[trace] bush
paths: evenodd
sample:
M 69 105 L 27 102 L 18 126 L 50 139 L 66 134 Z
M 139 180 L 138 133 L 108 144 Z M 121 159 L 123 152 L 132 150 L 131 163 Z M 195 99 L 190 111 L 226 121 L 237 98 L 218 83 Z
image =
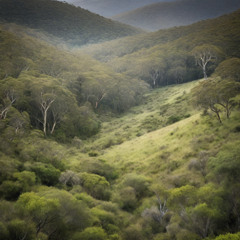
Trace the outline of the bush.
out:
M 130 174 L 126 176 L 124 181 L 123 184 L 123 185 L 132 187 L 135 191 L 136 193 L 136 197 L 139 199 L 143 197 L 148 195 L 149 193 L 149 181 L 145 176 L 133 174 Z
M 118 173 L 117 172 L 114 168 L 114 167 L 110 165 L 103 160 L 98 159 L 91 159 L 91 161 L 87 160 L 82 162 L 81 165 L 81 167 L 82 171 L 91 173 L 99 175 L 105 177 L 109 182 L 109 180 L 113 180 L 117 178 L 118 177 Z
M 8 181 L 4 181 L 0 187 L 0 195 L 6 199 L 7 200 L 16 200 L 18 198 L 22 191 L 22 187 L 20 183 L 18 182 L 11 181 L 7 180 Z
M 233 234 L 229 233 L 224 235 L 219 235 L 219 236 L 214 239 L 216 240 L 240 240 L 240 233 Z
M 35 163 L 30 167 L 33 172 L 35 172 L 36 176 L 40 179 L 42 184 L 44 184 L 48 186 L 51 186 L 57 184 L 59 180 L 60 174 L 61 173 L 60 170 L 56 169 L 53 165 L 49 164 L 46 164 L 38 162 L 36 163 Z
M 71 187 L 75 185 L 78 185 L 80 183 L 80 179 L 75 172 L 68 170 L 64 172 L 63 172 L 59 178 L 59 182 L 67 186 Z
M 114 222 L 115 217 L 113 213 L 105 211 L 105 210 L 97 208 L 97 207 L 91 209 L 92 214 L 97 217 L 100 221 L 101 226 L 106 230 L 108 225 L 110 224 L 114 224 L 115 220 Z
M 168 126 L 169 125 L 172 124 L 181 120 L 183 118 L 180 116 L 170 116 L 167 121 Z
M 123 235 L 124 239 L 131 240 L 142 240 L 144 239 L 141 226 L 139 225 L 132 225 L 130 226 L 124 230 Z
M 80 178 L 81 184 L 83 187 L 87 192 L 88 193 L 95 198 L 102 200 L 109 200 L 110 196 L 110 192 L 109 189 L 110 185 L 108 181 L 105 178 L 105 177 L 94 174 L 86 173 L 86 172 L 80 174 Z
M 105 240 L 107 239 L 107 235 L 103 229 L 99 227 L 87 227 L 83 232 L 74 234 L 73 238 L 71 239 L 76 240 Z
M 1 222 L 0 223 L 0 240 L 4 240 L 9 239 L 9 232 L 6 226 Z
M 134 188 L 133 188 L 129 186 L 129 187 L 122 188 L 116 196 L 115 195 L 114 201 L 115 201 L 119 204 L 121 208 L 127 211 L 133 211 L 137 206 L 137 202 L 136 194 Z

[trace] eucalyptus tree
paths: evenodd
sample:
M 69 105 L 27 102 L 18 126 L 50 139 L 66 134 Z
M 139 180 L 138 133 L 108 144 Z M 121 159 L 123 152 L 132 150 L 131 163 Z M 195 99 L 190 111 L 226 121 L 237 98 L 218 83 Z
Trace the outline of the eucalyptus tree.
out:
M 217 58 L 220 53 L 220 49 L 213 45 L 207 44 L 202 44 L 204 45 L 197 46 L 192 50 L 192 54 L 195 58 L 196 64 L 200 66 L 202 69 L 204 77 L 204 79 L 207 79 L 207 66 L 208 66 L 210 62 L 215 62 Z

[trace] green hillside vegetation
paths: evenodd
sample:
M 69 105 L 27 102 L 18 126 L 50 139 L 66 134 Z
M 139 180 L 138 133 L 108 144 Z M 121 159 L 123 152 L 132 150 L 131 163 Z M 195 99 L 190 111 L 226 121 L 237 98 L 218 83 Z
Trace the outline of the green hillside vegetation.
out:
M 161 30 L 157 32 L 123 39 L 114 41 L 104 44 L 91 46 L 83 49 L 85 52 L 90 54 L 97 59 L 105 62 L 117 72 L 125 73 L 131 77 L 137 77 L 149 83 L 152 87 L 185 82 L 197 79 L 203 77 L 203 72 L 201 67 L 197 65 L 194 52 L 197 48 L 201 48 L 207 45 L 211 45 L 210 48 L 215 52 L 213 58 L 209 63 L 207 69 L 208 75 L 212 73 L 218 64 L 224 59 L 234 57 L 239 57 L 239 44 L 240 12 L 237 11 L 232 14 L 226 15 L 216 19 L 201 22 L 185 27 L 172 28 L 168 30 Z
M 188 25 L 202 20 L 218 17 L 224 14 L 232 12 L 240 8 L 240 4 L 238 0 L 204 0 L 200 1 L 196 0 L 180 0 L 172 2 L 159 2 L 152 4 L 149 3 L 148 5 L 128 12 L 122 13 L 118 15 L 112 17 L 114 20 L 150 31 L 156 31 L 160 29 L 166 29 L 171 27 Z
M 63 2 L 44 0 L 0 0 L 0 21 L 5 22 L 9 22 L 19 24 L 42 31 L 44 31 L 64 41 L 68 44 L 75 45 L 81 45 L 89 43 L 100 42 L 136 34 L 141 32 L 141 30 L 111 20 L 92 13 L 88 11 Z
M 31 125 L 38 129 L 43 129 L 45 134 L 49 133 L 59 135 L 59 139 L 64 141 L 65 137 L 72 137 L 82 135 L 88 136 L 97 132 L 100 127 L 93 110 L 110 109 L 116 112 L 122 112 L 141 101 L 141 94 L 147 90 L 147 85 L 138 81 L 116 73 L 104 65 L 84 55 L 75 55 L 66 51 L 62 51 L 52 46 L 23 34 L 18 36 L 1 29 L 1 43 L 0 48 L 1 56 L 0 60 L 2 66 L 0 71 L 1 83 L 1 118 L 5 119 L 12 107 L 18 112 L 26 112 L 30 118 Z M 72 117 L 65 117 L 66 114 Z M 13 117 L 16 117 L 12 111 Z
M 130 39 L 129 48 L 109 56 L 108 63 L 98 62 L 81 49 L 49 44 L 50 35 L 10 23 L 2 24 L 0 28 L 0 240 L 184 240 L 232 240 L 239 239 L 240 199 L 239 191 L 240 161 L 240 122 L 240 72 L 239 41 L 239 12 L 218 19 L 204 22 L 188 27 L 172 29 Z M 146 65 L 150 59 L 159 67 L 161 61 L 169 60 L 166 74 L 174 73 L 172 78 L 165 74 L 161 79 L 161 70 L 149 68 L 152 76 L 156 75 L 156 85 L 135 68 L 141 61 Z M 174 67 L 182 67 L 182 56 L 190 61 L 185 74 L 180 78 Z M 138 41 L 145 41 L 149 36 L 149 47 L 138 45 Z M 114 71 L 118 65 L 126 69 Z M 108 46 L 113 51 L 114 41 Z M 200 75 L 200 80 L 192 81 Z M 126 52 L 122 55 L 117 55 L 122 51 Z M 127 42 L 129 38 L 120 41 Z M 198 61 L 202 57 L 205 61 Z

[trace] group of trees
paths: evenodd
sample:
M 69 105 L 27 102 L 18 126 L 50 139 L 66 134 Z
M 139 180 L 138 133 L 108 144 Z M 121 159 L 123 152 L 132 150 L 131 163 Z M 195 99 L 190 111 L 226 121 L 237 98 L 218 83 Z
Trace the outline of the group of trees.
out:
M 46 32 L 51 35 L 57 38 L 63 40 L 70 45 L 82 45 L 92 43 L 101 42 L 140 33 L 143 32 L 136 28 L 105 18 L 81 8 L 60 1 L 36 0 L 31 1 L 27 0 L 9 1 L 2 0 L 0 4 L 1 14 L 1 20 L 9 22 L 19 24 Z
M 232 108 L 239 103 L 233 98 L 240 94 L 240 87 L 239 78 L 237 73 L 240 66 L 239 58 L 232 58 L 222 62 L 217 68 L 215 72 L 215 78 L 203 81 L 193 90 L 193 97 L 195 100 L 195 104 L 200 106 L 206 111 L 209 109 L 215 114 L 219 122 L 222 123 L 221 112 L 224 111 L 226 116 L 226 118 L 230 118 Z M 231 64 L 231 67 L 228 65 Z
M 118 72 L 125 73 L 129 76 L 139 78 L 145 81 L 154 88 L 158 86 L 162 86 L 187 82 L 201 78 L 206 78 L 212 74 L 216 68 L 224 59 L 229 58 L 239 57 L 238 35 L 239 23 L 239 11 L 216 19 L 201 22 L 185 27 L 179 27 L 141 35 L 130 37 L 101 44 L 86 47 L 85 52 L 90 54 L 97 59 L 105 62 Z
M 63 141 L 74 136 L 86 137 L 96 133 L 100 126 L 95 113 L 106 109 L 117 113 L 123 112 L 132 106 L 138 104 L 141 100 L 143 93 L 147 90 L 148 86 L 144 82 L 117 74 L 102 64 L 94 60 L 89 57 L 78 53 L 73 54 L 66 51 L 62 51 L 38 40 L 27 36 L 24 31 L 20 26 L 11 26 L 11 30 L 21 31 L 21 37 L 2 29 L 1 32 L 2 40 L 0 46 L 1 56 L 0 61 L 3 67 L 0 71 L 0 83 L 1 87 L 0 98 L 0 119 L 7 119 L 9 111 L 15 109 L 14 124 L 16 132 L 25 125 L 23 115 L 27 113 L 30 118 L 30 124 L 35 128 L 42 129 L 45 135 L 52 135 Z

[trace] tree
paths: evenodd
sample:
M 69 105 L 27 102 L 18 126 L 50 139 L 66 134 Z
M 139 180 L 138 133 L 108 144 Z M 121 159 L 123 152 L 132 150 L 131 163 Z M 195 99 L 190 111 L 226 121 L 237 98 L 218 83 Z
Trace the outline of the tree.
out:
M 222 120 L 220 114 L 221 110 L 219 104 L 218 106 L 219 101 L 219 97 L 217 91 L 216 92 L 217 86 L 217 82 L 214 80 L 208 80 L 210 81 L 205 82 L 207 81 L 202 82 L 196 87 L 192 90 L 193 97 L 194 99 L 194 103 L 198 106 L 202 107 L 204 110 L 208 110 L 209 109 L 216 114 L 216 116 L 219 122 L 222 123 Z
M 92 218 L 88 209 L 83 202 L 77 200 L 69 193 L 65 191 L 52 188 L 42 188 L 40 192 L 34 193 L 35 192 L 26 193 L 22 194 L 19 198 L 16 204 L 16 207 L 18 211 L 18 215 L 23 219 L 27 219 L 35 223 L 35 230 L 37 238 L 41 234 L 47 235 L 48 239 L 58 240 L 59 239 L 68 239 L 67 236 L 69 236 L 71 232 L 82 230 L 87 227 L 91 226 L 92 222 Z
M 220 105 L 225 109 L 227 118 L 230 118 L 231 111 L 234 105 L 234 101 L 232 101 L 232 98 L 236 96 L 236 95 L 240 93 L 240 83 L 232 80 L 223 80 L 218 82 L 218 85 L 216 90 L 218 94 L 219 100 L 219 105 Z
M 194 101 L 196 105 L 198 105 L 206 110 L 209 109 L 216 114 L 217 118 L 218 119 L 221 124 L 222 120 L 220 114 L 221 110 L 222 111 L 221 107 L 225 110 L 227 118 L 230 118 L 231 111 L 234 105 L 234 101 L 232 101 L 232 98 L 236 96 L 236 95 L 240 93 L 240 83 L 231 80 L 211 79 L 206 82 L 202 82 L 196 87 L 192 90 L 192 92 L 194 96 Z
M 65 185 L 69 186 L 73 186 L 79 184 L 80 184 L 80 179 L 75 172 L 71 171 L 72 170 L 68 170 L 64 172 L 63 172 L 59 178 L 59 182 Z
M 83 82 L 83 89 L 82 91 L 84 95 L 85 100 L 91 102 L 94 108 L 96 109 L 98 108 L 101 101 L 107 96 L 108 90 L 111 84 L 107 84 L 106 81 L 98 79 L 99 80 L 90 80 L 90 79 L 88 80 Z
M 109 199 L 109 189 L 110 185 L 108 181 L 105 178 L 105 177 L 97 175 L 98 174 L 92 174 L 84 172 L 79 175 L 81 184 L 86 191 L 92 196 L 98 199 L 106 200 Z
M 234 81 L 240 82 L 240 58 L 230 58 L 220 63 L 218 67 L 216 68 L 215 73 L 216 75 L 221 77 L 223 79 L 230 79 Z
M 158 79 L 160 75 L 160 71 L 159 70 L 151 69 L 149 72 L 152 82 L 153 89 L 154 88 L 155 88 L 157 84 L 157 79 Z
M 36 237 L 41 232 L 48 227 L 48 225 L 53 223 L 56 222 L 59 217 L 59 211 L 60 205 L 59 200 L 55 199 L 47 199 L 47 198 L 43 196 L 39 196 L 38 194 L 32 192 L 30 193 L 26 193 L 21 195 L 18 200 L 17 202 L 17 206 L 19 210 L 19 214 L 20 213 L 24 216 L 31 216 L 31 217 L 33 221 L 36 225 Z
M 212 232 L 214 220 L 219 217 L 219 212 L 215 209 L 210 207 L 205 203 L 201 203 L 191 208 L 188 208 L 187 211 L 182 211 L 181 216 L 186 226 L 189 230 L 192 230 L 197 234 L 203 238 L 205 238 Z
M 54 102 L 56 98 L 56 96 L 54 92 L 53 91 L 50 93 L 46 93 L 43 91 L 41 91 L 40 94 L 38 101 L 42 115 L 42 119 L 41 122 L 43 125 L 43 130 L 45 137 L 47 134 L 47 127 L 48 113 L 50 108 Z
M 211 62 L 215 62 L 220 51 L 216 46 L 207 44 L 206 44 L 195 47 L 192 51 L 193 56 L 194 55 L 196 62 L 196 64 L 200 66 L 202 69 L 204 77 L 204 79 L 207 79 L 207 65 Z
M 16 96 L 16 91 L 13 89 L 6 89 L 3 93 L 0 100 L 0 119 L 5 119 L 7 116 L 7 114 L 11 107 L 15 102 L 17 97 Z

